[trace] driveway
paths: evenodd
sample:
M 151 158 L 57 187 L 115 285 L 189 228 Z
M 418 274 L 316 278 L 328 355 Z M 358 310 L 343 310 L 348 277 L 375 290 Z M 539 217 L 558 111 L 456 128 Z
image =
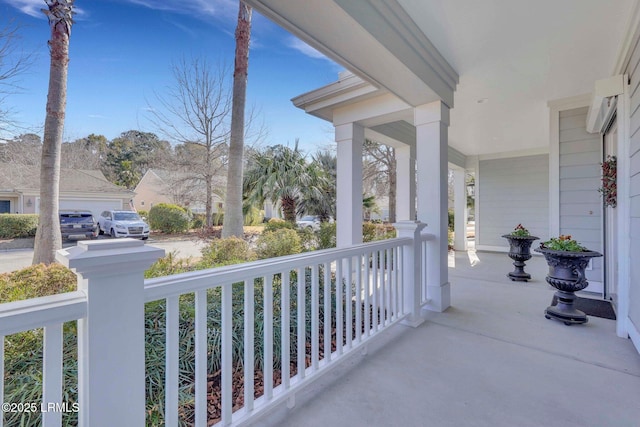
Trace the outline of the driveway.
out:
M 201 241 L 189 240 L 175 240 L 155 241 L 151 237 L 146 244 L 163 249 L 168 253 L 175 251 L 178 258 L 199 258 L 201 255 L 201 249 L 205 246 Z M 33 257 L 33 249 L 18 249 L 10 250 L 0 251 L 0 273 L 15 271 L 31 265 Z M 62 247 L 68 247 L 75 246 L 77 242 L 65 242 Z M 109 237 L 99 236 L 100 239 Z

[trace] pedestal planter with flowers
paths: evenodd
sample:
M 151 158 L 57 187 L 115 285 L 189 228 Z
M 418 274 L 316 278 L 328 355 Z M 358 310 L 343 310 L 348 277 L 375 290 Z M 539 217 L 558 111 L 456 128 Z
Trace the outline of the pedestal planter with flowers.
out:
M 585 313 L 575 308 L 573 304 L 576 298 L 575 292 L 585 289 L 588 285 L 585 275 L 585 270 L 591 258 L 603 256 L 598 252 L 589 250 L 568 236 L 561 235 L 548 241 L 541 243 L 540 247 L 533 250 L 544 255 L 549 267 L 549 272 L 546 278 L 547 283 L 557 289 L 556 296 L 558 301 L 556 306 L 549 306 L 545 311 L 545 318 L 562 321 L 566 325 L 587 323 L 588 319 Z
M 522 281 L 527 282 L 532 276 L 524 271 L 525 261 L 529 260 L 532 256 L 530 250 L 532 243 L 540 237 L 530 235 L 527 229 L 520 224 L 518 224 L 510 234 L 501 235 L 508 240 L 510 247 L 508 255 L 514 261 L 513 264 L 515 268 L 513 272 L 508 273 L 507 276 L 513 281 Z

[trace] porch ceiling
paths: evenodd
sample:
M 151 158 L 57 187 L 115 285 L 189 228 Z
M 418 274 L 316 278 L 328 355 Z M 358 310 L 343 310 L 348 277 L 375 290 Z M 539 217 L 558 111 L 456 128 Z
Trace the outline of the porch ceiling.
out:
M 439 98 L 454 108 L 451 112 L 450 145 L 469 156 L 544 147 L 548 146 L 548 101 L 591 92 L 595 81 L 611 75 L 637 0 L 619 0 L 612 2 L 597 0 L 539 0 L 535 2 L 520 0 L 497 0 L 480 2 L 469 0 L 373 0 L 365 2 L 346 0 L 247 0 L 258 10 L 325 54 L 377 87 L 388 90 L 413 107 Z M 447 97 L 455 89 L 454 100 Z

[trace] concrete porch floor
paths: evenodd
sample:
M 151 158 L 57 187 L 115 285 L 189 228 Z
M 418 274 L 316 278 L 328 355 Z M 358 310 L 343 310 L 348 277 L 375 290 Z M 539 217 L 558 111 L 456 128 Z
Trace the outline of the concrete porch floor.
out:
M 427 321 L 415 329 L 403 326 L 393 328 L 376 344 L 371 346 L 367 355 L 354 357 L 298 395 L 294 409 L 282 408 L 256 425 L 299 426 L 520 426 L 623 426 L 640 427 L 640 358 L 630 340 L 615 336 L 615 321 L 591 317 L 588 324 L 569 326 L 544 318 L 543 311 L 550 303 L 554 291 L 544 280 L 547 269 L 544 259 L 537 255 L 526 264 L 534 279 L 527 283 L 511 282 L 505 275 L 513 268 L 506 254 L 455 252 L 455 268 L 449 268 L 453 306 L 443 313 L 426 312 Z

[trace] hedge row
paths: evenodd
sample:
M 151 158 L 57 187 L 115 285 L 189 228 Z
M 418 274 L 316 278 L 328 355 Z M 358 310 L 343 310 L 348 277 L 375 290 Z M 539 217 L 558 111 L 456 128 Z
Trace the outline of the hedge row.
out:
M 0 238 L 7 239 L 18 238 L 35 237 L 38 223 L 38 214 L 0 214 Z

